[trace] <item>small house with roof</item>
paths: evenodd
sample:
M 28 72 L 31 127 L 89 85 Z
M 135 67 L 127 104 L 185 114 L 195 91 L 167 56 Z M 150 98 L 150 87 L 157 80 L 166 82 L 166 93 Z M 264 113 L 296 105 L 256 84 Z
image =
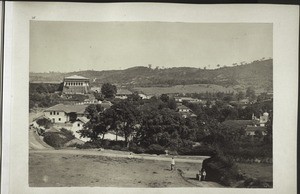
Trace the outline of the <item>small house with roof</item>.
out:
M 258 133 L 258 132 L 262 134 L 263 136 L 267 134 L 267 130 L 266 127 L 258 126 L 247 126 L 245 130 L 246 135 L 251 136 L 257 135 L 255 134 Z
M 179 106 L 178 104 L 177 110 L 182 116 L 183 118 L 192 117 L 196 117 L 198 116 L 194 114 L 190 108 L 189 108 L 184 105 L 180 104 Z
M 266 123 L 268 122 L 269 118 L 269 113 L 265 112 L 258 118 L 254 116 L 254 113 L 252 116 L 252 120 L 254 124 L 252 125 L 247 125 L 246 130 L 245 128 L 246 134 L 246 135 L 253 136 L 258 132 L 262 134 L 262 135 L 266 135 L 267 133 Z
M 179 105 L 177 108 L 178 112 L 181 113 L 191 112 L 191 109 L 190 109 L 184 105 Z
M 115 98 L 123 99 L 127 99 L 128 97 L 128 96 L 132 95 L 132 92 L 126 89 L 120 88 L 121 89 L 117 89 L 117 92 Z
M 76 117 L 81 117 L 85 116 L 85 110 L 88 105 L 71 105 L 57 104 L 57 105 L 47 108 L 49 109 L 44 110 L 44 115 L 48 118 L 54 123 L 65 123 L 70 121 L 74 121 L 78 118 Z

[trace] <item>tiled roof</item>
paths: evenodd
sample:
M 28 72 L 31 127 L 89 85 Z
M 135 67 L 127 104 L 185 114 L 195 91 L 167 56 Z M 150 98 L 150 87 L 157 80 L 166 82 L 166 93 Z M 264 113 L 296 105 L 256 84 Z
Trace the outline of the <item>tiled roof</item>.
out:
M 180 105 L 176 108 L 181 109 L 190 109 L 184 105 Z
M 84 123 L 86 123 L 90 120 L 88 118 L 84 117 L 77 117 L 77 119 Z
M 84 113 L 86 108 L 89 105 L 70 105 L 58 104 L 56 105 L 51 107 L 45 110 L 46 112 L 53 111 L 62 111 L 68 113 L 74 112 L 83 114 Z
M 117 89 L 117 94 L 115 95 L 131 95 L 132 93 L 132 92 L 126 89 Z
M 88 80 L 90 79 L 82 76 L 73 75 L 73 76 L 66 77 L 63 79 L 75 79 L 84 80 Z

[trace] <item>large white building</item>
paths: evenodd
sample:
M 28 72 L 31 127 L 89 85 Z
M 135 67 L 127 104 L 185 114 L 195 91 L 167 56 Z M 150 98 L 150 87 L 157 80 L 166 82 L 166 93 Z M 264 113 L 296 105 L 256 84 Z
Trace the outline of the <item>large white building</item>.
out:
M 86 78 L 81 76 L 73 75 L 74 76 L 66 77 L 64 78 L 63 83 L 63 93 L 66 94 L 84 94 L 89 93 L 90 89 L 90 82 L 89 78 Z

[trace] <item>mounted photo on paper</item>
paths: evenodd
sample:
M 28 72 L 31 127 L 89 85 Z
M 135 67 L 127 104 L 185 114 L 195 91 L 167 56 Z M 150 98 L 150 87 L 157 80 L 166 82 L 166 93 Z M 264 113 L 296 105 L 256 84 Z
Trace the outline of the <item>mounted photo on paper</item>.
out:
M 140 188 L 191 187 L 273 188 L 273 23 L 191 23 L 185 22 L 131 21 L 86 22 L 80 21 L 40 21 L 33 17 L 30 22 L 29 55 L 29 180 L 29 187 L 136 187 Z

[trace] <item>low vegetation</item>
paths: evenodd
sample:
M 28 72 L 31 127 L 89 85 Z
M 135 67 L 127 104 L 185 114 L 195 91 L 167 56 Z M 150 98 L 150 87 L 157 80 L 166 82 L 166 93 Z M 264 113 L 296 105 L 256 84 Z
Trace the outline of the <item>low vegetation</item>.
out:
M 66 129 L 63 128 L 59 131 L 55 132 L 45 132 L 44 135 L 44 141 L 49 145 L 57 149 L 60 148 L 64 147 L 65 144 L 71 140 L 75 138 L 75 137 L 72 132 Z

